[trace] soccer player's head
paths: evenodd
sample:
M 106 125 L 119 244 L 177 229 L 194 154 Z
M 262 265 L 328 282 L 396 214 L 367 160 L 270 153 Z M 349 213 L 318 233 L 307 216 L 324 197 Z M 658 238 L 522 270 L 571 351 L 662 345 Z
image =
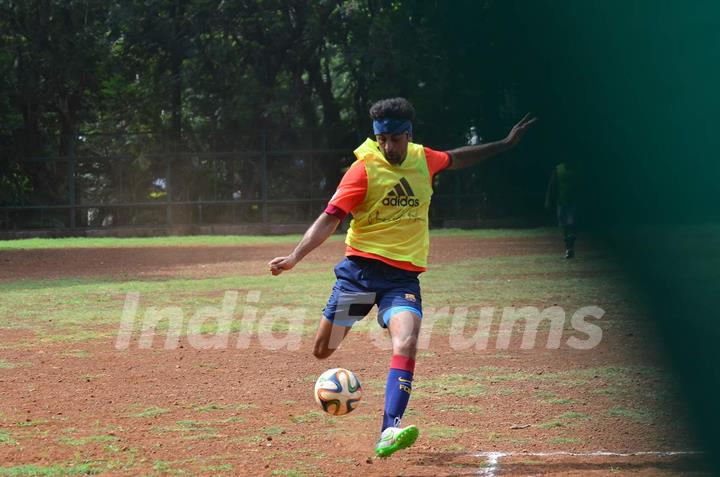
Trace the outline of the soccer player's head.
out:
M 408 145 L 412 138 L 412 122 L 415 117 L 415 109 L 407 99 L 398 97 L 380 100 L 372 105 L 369 112 L 373 122 L 373 128 L 376 139 L 380 148 L 388 162 L 395 164 L 401 163 L 406 157 Z

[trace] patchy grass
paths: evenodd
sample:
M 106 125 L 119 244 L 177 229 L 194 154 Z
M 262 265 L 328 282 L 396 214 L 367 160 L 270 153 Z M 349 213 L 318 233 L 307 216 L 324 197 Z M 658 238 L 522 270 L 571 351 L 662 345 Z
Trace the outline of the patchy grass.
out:
M 171 471 L 172 467 L 170 462 L 162 461 L 155 461 L 153 468 L 156 472 L 167 473 Z
M 278 426 L 265 426 L 267 427 L 262 427 L 260 430 L 262 431 L 263 435 L 270 436 L 279 435 L 284 433 L 287 431 L 283 428 Z
M 182 440 L 193 441 L 203 441 L 216 439 L 224 437 L 219 434 L 214 432 L 202 432 L 202 433 L 182 435 Z
M 317 307 L 317 297 L 327 295 L 332 285 L 332 271 L 330 266 L 326 271 L 301 273 L 302 280 L 283 284 L 283 294 L 277 294 L 277 280 L 269 276 L 246 276 L 241 279 L 242 289 L 238 290 L 238 277 L 220 277 L 204 279 L 180 279 L 133 281 L 81 278 L 42 280 L 28 280 L 0 283 L 0 293 L 4 297 L 0 304 L 0 327 L 11 328 L 22 327 L 32 330 L 36 336 L 25 344 L 30 346 L 50 342 L 64 342 L 73 343 L 114 337 L 128 293 L 139 292 L 140 300 L 135 319 L 135 327 L 130 346 L 137 347 L 142 323 L 149 309 L 177 308 L 182 324 L 182 337 L 186 339 L 190 317 L 201 307 L 222 307 L 225 291 L 238 292 L 235 310 L 237 315 L 242 316 L 248 289 L 260 292 L 260 302 L 252 305 L 258 310 L 256 321 L 248 325 L 239 319 L 232 321 L 230 332 L 249 331 L 253 340 L 258 340 L 259 331 L 287 331 L 291 325 L 288 316 L 267 316 L 268 311 L 280 305 L 307 310 Z M 163 346 L 170 321 L 168 317 L 158 322 L 152 346 Z M 299 327 L 301 334 L 313 333 L 316 326 L 317 315 L 306 313 Z M 204 322 L 200 329 L 201 333 L 216 333 L 219 322 L 211 319 Z M 236 343 L 231 340 L 228 345 L 233 348 Z M 76 357 L 89 357 L 80 352 Z
M 32 420 L 19 422 L 17 424 L 18 427 L 33 427 L 43 425 L 49 423 L 49 421 L 45 419 L 40 419 L 36 420 Z
M 60 249 L 87 248 L 124 248 L 210 246 L 231 246 L 277 244 L 289 244 L 296 243 L 302 237 L 298 235 L 266 236 L 244 236 L 240 235 L 220 236 L 203 236 L 187 236 L 120 238 L 113 237 L 101 238 L 92 238 L 80 237 L 45 239 L 39 238 L 0 241 L 0 250 Z M 340 241 L 341 236 L 331 238 Z
M 510 438 L 506 441 L 513 445 L 518 446 L 525 446 L 531 443 L 533 439 L 527 438 Z
M 647 423 L 652 422 L 653 418 L 651 413 L 649 411 L 641 409 L 632 409 L 626 408 L 619 406 L 615 406 L 607 411 L 607 415 L 615 417 L 622 417 L 630 419 L 638 422 Z
M 567 427 L 565 423 L 559 420 L 555 419 L 544 423 L 539 424 L 538 427 L 544 429 L 551 429 Z
M 540 255 L 498 256 L 453 263 L 436 264 L 424 280 L 425 288 L 432 287 L 433 294 L 442 298 L 440 303 L 433 301 L 433 305 L 466 306 L 473 304 L 508 306 L 539 305 L 550 303 L 558 303 L 558 298 L 563 298 L 563 304 L 583 305 L 581 298 L 595 298 L 599 290 L 620 293 L 619 298 L 623 295 L 622 283 L 615 265 L 601 258 L 590 258 L 582 263 L 576 263 L 574 276 L 568 276 L 567 263 L 558 260 L 554 255 Z M 619 283 L 607 283 L 608 276 L 617 276 Z M 456 283 L 462 283 L 467 286 L 457 287 Z M 571 296 L 561 292 L 573 291 Z M 447 280 L 449 274 L 453 280 Z M 609 294 L 610 299 L 617 298 Z
M 297 469 L 276 469 L 271 472 L 271 475 L 275 476 L 296 477 L 304 477 L 307 475 L 304 471 Z
M 21 365 L 18 363 L 10 362 L 0 358 L 0 369 L 13 369 L 19 366 Z
M 456 412 L 470 414 L 481 414 L 484 412 L 480 406 L 470 405 L 446 404 L 439 404 L 435 406 L 436 410 L 443 412 Z
M 572 405 L 578 403 L 574 400 L 569 398 L 561 398 L 557 396 L 554 392 L 546 391 L 540 391 L 535 393 L 535 397 L 541 402 L 545 404 L 560 405 Z
M 202 468 L 202 472 L 208 474 L 226 473 L 233 472 L 234 468 L 232 464 L 222 464 L 218 465 L 214 465 L 206 466 Z
M 546 402 L 549 400 L 557 398 L 557 395 L 553 392 L 545 390 L 541 391 L 534 392 L 534 396 L 540 400 L 544 402 Z
M 481 396 L 486 394 L 486 387 L 479 383 L 477 379 L 467 375 L 461 374 L 448 374 L 434 377 L 430 379 L 425 379 L 414 385 L 413 393 L 416 399 L 428 395 L 451 396 L 461 397 Z
M 37 238 L 13 240 L 0 240 L 0 250 L 62 249 L 83 248 L 187 247 L 198 246 L 231 246 L 281 244 L 296 244 L 301 238 L 301 234 L 271 236 L 249 235 L 178 236 L 123 238 L 110 237 L 104 238 L 73 237 L 65 238 Z M 464 237 L 481 239 L 486 238 L 505 238 L 536 237 L 552 235 L 557 235 L 556 230 L 551 228 L 537 228 L 535 229 L 488 229 L 476 230 L 442 229 L 431 231 L 431 237 Z M 328 240 L 339 241 L 345 238 L 340 234 L 335 234 Z
M 326 413 L 317 411 L 311 411 L 303 415 L 291 416 L 290 421 L 296 424 L 307 423 L 317 423 L 321 422 L 325 424 L 335 424 L 337 421 L 337 419 Z
M 482 239 L 505 238 L 519 238 L 530 237 L 557 236 L 557 229 L 546 227 L 540 228 L 518 229 L 477 229 L 473 230 L 459 229 L 441 229 L 431 230 L 431 237 L 462 237 Z
M 560 405 L 569 405 L 576 404 L 576 401 L 572 399 L 566 398 L 558 398 L 554 399 L 551 399 L 547 401 L 549 404 Z
M 174 426 L 155 426 L 151 427 L 151 431 L 161 435 L 172 433 L 178 433 L 180 438 L 186 440 L 205 440 L 218 437 L 218 432 L 212 425 L 215 423 L 223 423 L 220 421 L 199 421 L 186 419 L 186 420 L 177 420 Z
M 50 477 L 56 477 L 78 475 L 93 475 L 98 474 L 102 471 L 93 463 L 83 463 L 81 464 L 73 464 L 65 465 L 61 464 L 41 465 L 28 464 L 5 467 L 0 467 L 0 476 L 15 477 L 33 477 L 37 476 Z
M 154 406 L 152 406 L 135 413 L 131 414 L 131 417 L 140 418 L 151 418 L 156 417 L 163 414 L 171 412 L 169 409 L 162 408 Z
M 549 443 L 552 445 L 573 445 L 582 444 L 583 442 L 581 439 L 564 437 L 556 437 L 551 439 L 550 438 Z
M 183 327 L 182 340 L 186 339 L 188 319 L 202 306 L 220 307 L 226 290 L 239 291 L 235 316 L 241 316 L 248 290 L 261 292 L 261 301 L 255 305 L 259 322 L 271 308 L 281 305 L 315 311 L 325 300 L 333 284 L 332 265 L 318 264 L 282 278 L 282 294 L 277 294 L 278 278 L 264 275 L 246 275 L 197 279 L 168 278 L 143 280 L 115 278 L 76 278 L 45 280 L 25 280 L 0 283 L 0 326 L 29 328 L 36 336 L 21 346 L 27 347 L 43 343 L 61 342 L 74 343 L 111 338 L 115 335 L 127 292 L 139 292 L 141 297 L 130 347 L 138 347 L 139 327 L 148 308 L 178 307 L 182 313 Z M 591 254 L 572 264 L 572 274 L 568 276 L 568 264 L 553 254 L 524 256 L 500 256 L 432 266 L 432 273 L 422 275 L 425 308 L 470 306 L 470 312 L 463 325 L 465 339 L 471 337 L 479 323 L 479 312 L 473 306 L 496 306 L 495 325 L 500 319 L 501 306 L 533 305 L 542 308 L 556 302 L 568 310 L 589 303 L 602 303 L 608 306 L 626 301 L 616 269 L 607 259 Z M 295 243 L 300 237 L 234 237 L 162 237 L 146 239 L 54 239 L 0 242 L 0 246 L 9 249 L 39 248 L 249 245 L 261 243 Z M 511 238 L 557 235 L 551 228 L 530 230 L 432 231 L 435 237 Z M 231 332 L 248 331 L 252 342 L 258 341 L 258 331 L 285 332 L 291 327 L 287 319 L 278 319 L 267 325 L 243 324 L 240 319 L 232 321 Z M 453 322 L 452 317 L 434 322 L 432 340 L 448 336 Z M 448 389 L 443 392 L 462 397 L 481 395 L 486 391 L 479 385 L 473 388 L 467 385 L 455 391 Z M 299 330 L 304 335 L 315 333 L 317 313 L 307 312 Z M 167 317 L 159 323 L 152 347 L 162 347 L 169 324 Z M 493 373 L 494 382 L 531 379 L 511 373 Z M 357 324 L 354 332 L 366 332 L 377 328 L 371 317 Z M 217 321 L 208 319 L 201 328 L 202 333 L 217 332 Z M 418 357 L 430 360 L 437 354 L 422 349 Z M 490 333 L 488 347 L 495 346 L 495 335 Z M 587 383 L 579 379 L 567 385 L 581 386 Z M 237 336 L 233 334 L 227 346 L 234 347 Z M 548 323 L 542 322 L 538 341 Z M 457 287 L 459 281 L 466 286 Z
M 377 420 L 379 419 L 377 415 L 375 415 L 367 413 L 363 414 L 364 413 L 356 414 L 358 413 L 353 413 L 348 416 L 343 416 L 344 419 L 352 420 L 360 422 L 372 421 Z M 407 416 L 407 412 L 406 410 L 406 414 Z
M 192 409 L 197 412 L 201 412 L 204 413 L 227 409 L 229 407 L 227 406 L 214 403 L 209 403 L 204 405 L 196 405 L 192 406 Z
M 489 432 L 487 436 L 487 440 L 490 442 L 498 442 L 502 439 L 502 435 L 496 432 Z
M 498 256 L 453 263 L 434 263 L 430 272 L 421 276 L 426 308 L 470 306 L 461 337 L 470 340 L 480 324 L 479 306 L 496 306 L 486 348 L 475 354 L 477 365 L 491 363 L 499 366 L 480 366 L 464 372 L 445 368 L 439 374 L 424 376 L 416 382 L 411 403 L 421 402 L 406 415 L 422 415 L 421 436 L 442 452 L 467 453 L 479 447 L 525 449 L 538 441 L 534 438 L 519 438 L 540 432 L 552 446 L 577 445 L 595 419 L 613 417 L 644 421 L 652 415 L 638 408 L 645 404 L 659 404 L 654 388 L 665 388 L 666 378 L 659 368 L 624 367 L 621 354 L 616 365 L 606 366 L 586 360 L 592 367 L 567 370 L 575 361 L 566 361 L 560 373 L 520 359 L 514 349 L 496 350 L 496 331 L 503 306 L 535 306 L 541 309 L 555 303 L 570 311 L 590 303 L 597 303 L 609 312 L 598 324 L 605 330 L 613 321 L 637 324 L 618 273 L 611 261 L 590 253 L 570 264 L 554 254 Z M 141 295 L 130 352 L 137 349 L 140 325 L 148 308 L 178 306 L 185 321 L 181 341 L 185 345 L 188 319 L 202 306 L 220 307 L 226 290 L 239 292 L 232 332 L 249 331 L 252 344 L 258 343 L 258 330 L 288 331 L 290 323 L 280 320 L 260 327 L 257 323 L 249 326 L 240 322 L 250 289 L 261 292 L 260 302 L 254 305 L 260 320 L 271 307 L 287 305 L 308 310 L 301 333 L 315 333 L 317 310 L 324 302 L 333 284 L 332 264 L 316 262 L 283 277 L 242 275 L 242 266 L 236 276 L 189 279 L 168 277 L 138 280 L 123 278 L 72 278 L 56 280 L 28 280 L 0 283 L 0 326 L 32 330 L 22 346 L 38 348 L 46 343 L 68 342 L 64 356 L 88 359 L 82 341 L 114 338 L 127 294 L 136 290 Z M 145 421 L 131 420 L 129 426 L 139 426 L 150 431 L 152 443 L 135 450 L 102 434 L 109 430 L 98 428 L 59 434 L 63 443 L 79 456 L 97 446 L 102 464 L 91 465 L 90 472 L 130 475 L 149 474 L 230 474 L 242 472 L 221 460 L 156 461 L 152 453 L 162 441 L 183 450 L 179 457 L 199 456 L 207 441 L 232 443 L 234 457 L 249 451 L 258 453 L 258 465 L 270 464 L 265 475 L 275 469 L 275 475 L 317 475 L 323 472 L 321 461 L 306 445 L 284 446 L 308 438 L 340 436 L 349 429 L 374 429 L 381 415 L 364 408 L 338 420 L 314 408 L 297 411 L 295 406 L 305 401 L 290 395 L 280 397 L 277 412 L 260 428 L 251 425 L 258 406 L 248 403 L 212 403 L 225 393 L 199 397 L 179 408 L 145 407 L 157 402 L 136 397 L 124 417 L 149 418 Z M 430 350 L 420 350 L 418 359 L 447 361 L 446 350 L 453 321 L 451 316 L 434 323 Z M 8 445 L 25 442 L 32 434 L 54 429 L 43 421 L 12 424 L 25 417 L 13 415 L 0 439 Z M 546 431 L 519 432 L 487 422 L 485 406 L 498 403 L 513 422 L 531 424 Z M 433 236 L 506 237 L 541 235 L 538 231 L 491 231 L 487 232 L 443 231 Z M 382 371 L 375 380 L 365 380 L 367 405 L 381 407 L 385 380 Z M 561 351 L 544 349 L 548 322 L 541 323 L 535 350 L 544 366 L 544 356 Z M 74 383 L 106 381 L 92 369 L 91 365 L 75 374 Z M 158 325 L 153 354 L 161 354 L 169 319 Z M 195 245 L 159 238 L 153 244 L 118 241 L 115 246 Z M 377 330 L 372 312 L 352 333 Z M 210 358 L 188 372 L 218 369 L 222 366 Z M 317 373 L 287 377 L 293 383 L 314 383 Z M 275 452 L 287 452 L 295 461 L 283 457 L 286 468 L 272 466 Z M 211 319 L 200 331 L 213 334 L 218 327 Z M 0 360 L 0 368 L 12 369 L 20 364 Z M 576 400 L 592 401 L 593 407 L 572 406 Z M 566 319 L 562 343 L 573 332 Z M 231 335 L 228 347 L 235 350 L 236 335 Z M 50 434 L 49 444 L 58 447 L 57 436 Z M 330 462 L 347 455 L 328 453 Z M 237 244 L 233 238 L 210 245 Z M 593 415 L 574 411 L 593 408 Z M 364 456 L 351 461 L 363 466 Z M 466 428 L 443 425 L 452 421 Z M 444 346 L 433 347 L 437 340 L 444 340 Z M 522 333 L 522 323 L 514 332 Z
M 71 350 L 61 353 L 62 356 L 78 358 L 88 358 L 92 357 L 92 354 L 86 350 L 74 349 L 75 350 Z
M 261 301 L 255 305 L 259 317 L 275 306 L 282 305 L 310 310 L 318 307 L 328 294 L 333 282 L 332 267 L 329 265 L 305 270 L 282 279 L 283 293 L 277 294 L 278 278 L 263 275 L 219 277 L 203 279 L 132 280 L 104 278 L 76 278 L 45 280 L 25 280 L 0 283 L 3 300 L 0 304 L 0 326 L 16 327 L 21 325 L 37 333 L 41 342 L 79 342 L 110 337 L 115 333 L 102 330 L 102 326 L 117 325 L 127 292 L 139 292 L 141 297 L 137 320 L 141 322 L 148 307 L 180 307 L 185 324 L 198 308 L 204 306 L 220 307 L 224 290 L 237 290 L 239 294 L 236 310 L 244 308 L 247 289 L 261 292 Z M 607 280 L 608 276 L 573 277 L 570 284 L 566 275 L 568 264 L 550 255 L 493 257 L 450 264 L 438 264 L 422 278 L 427 308 L 448 306 L 533 304 L 542 308 L 548 303 L 556 303 L 571 289 L 572 302 L 561 303 L 568 309 L 578 304 L 598 302 L 598 295 L 614 298 L 619 288 L 607 289 L 618 280 Z M 163 237 L 144 239 L 64 239 L 24 240 L 0 242 L 0 248 L 61 248 L 107 246 L 120 247 L 230 245 L 262 243 L 295 243 L 299 236 L 285 237 Z M 484 238 L 501 237 L 527 237 L 549 235 L 550 229 L 527 230 L 437 231 L 432 235 Z M 587 257 L 573 266 L 580 272 L 604 270 L 613 275 L 612 267 L 605 259 Z M 316 314 L 308 315 L 301 328 L 302 334 L 313 333 L 316 326 Z M 453 320 L 447 319 L 436 322 L 433 327 L 434 334 L 446 334 Z M 290 328 L 287 320 L 277 319 L 265 329 L 282 332 Z M 464 326 L 470 330 L 477 328 L 479 314 L 471 309 Z M 371 318 L 356 325 L 356 331 L 366 331 L 376 328 Z M 209 319 L 200 330 L 204 333 L 215 333 L 218 323 Z M 169 320 L 164 319 L 157 328 L 158 334 L 165 334 Z M 246 330 L 240 320 L 235 320 L 230 331 Z M 429 351 L 421 351 L 419 357 L 430 358 L 436 355 Z M 508 281 L 505 277 L 516 275 L 522 279 Z M 154 342 L 157 347 L 164 337 L 158 336 Z M 459 281 L 467 285 L 459 288 L 453 285 Z M 247 331 L 258 331 L 257 323 Z M 136 346 L 137 331 L 132 344 Z
M 12 445 L 16 444 L 16 441 L 12 438 L 11 434 L 7 431 L 0 429 L 0 445 Z
M 232 416 L 227 418 L 216 421 L 223 424 L 236 423 L 243 423 L 247 420 L 239 416 Z
M 88 444 L 102 442 L 112 442 L 118 440 L 118 438 L 114 436 L 106 435 L 95 435 L 89 436 L 76 438 L 70 437 L 65 436 L 58 438 L 58 442 L 62 444 L 73 446 L 84 446 Z
M 461 428 L 447 426 L 435 425 L 433 426 L 425 426 L 421 429 L 421 433 L 423 437 L 430 439 L 447 439 L 455 437 L 466 431 Z
M 560 419 L 567 419 L 565 420 L 578 419 L 584 420 L 591 419 L 589 415 L 584 413 L 572 411 L 569 411 L 564 413 L 559 416 Z
M 176 423 L 180 429 L 187 430 L 195 430 L 200 429 L 201 425 L 200 421 L 190 420 L 177 420 Z

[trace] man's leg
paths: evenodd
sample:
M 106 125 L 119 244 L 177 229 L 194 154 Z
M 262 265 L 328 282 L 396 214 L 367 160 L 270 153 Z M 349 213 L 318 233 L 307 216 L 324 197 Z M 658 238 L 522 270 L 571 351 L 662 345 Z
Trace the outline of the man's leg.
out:
M 316 333 L 313 350 L 314 356 L 319 359 L 328 358 L 339 346 L 355 322 L 364 318 L 370 311 L 375 303 L 376 293 L 366 291 L 365 284 L 358 281 L 357 277 L 362 276 L 362 270 L 358 264 L 346 258 L 335 267 L 335 272 L 337 279 L 327 303 L 323 310 L 323 314 Z
M 323 316 L 320 321 L 316 334 L 314 343 L 313 352 L 314 356 L 319 359 L 326 359 L 336 350 L 351 328 L 350 326 L 342 326 L 335 324 L 329 319 Z
M 385 402 L 381 437 L 376 447 L 376 454 L 380 457 L 387 457 L 396 451 L 408 447 L 414 443 L 420 433 L 415 425 L 400 429 L 401 420 L 409 401 L 412 385 L 421 319 L 416 309 L 412 311 L 406 307 L 401 307 L 394 313 L 385 321 L 391 336 L 393 352 L 386 385 Z
M 409 401 L 412 385 L 419 332 L 420 332 L 421 320 L 417 314 L 408 310 L 404 310 L 392 315 L 387 325 L 392 341 L 393 352 L 386 386 L 385 407 L 382 430 L 388 427 L 399 427 L 401 419 Z
M 350 282 L 338 280 L 324 311 L 318 327 L 314 343 L 313 353 L 316 358 L 321 359 L 327 358 L 336 350 L 351 328 L 353 324 L 366 316 L 374 305 L 376 294 L 371 292 L 346 291 L 355 287 Z
M 575 206 L 566 206 L 564 216 L 564 240 L 566 248 L 566 258 L 573 258 L 575 255 L 576 227 L 575 216 Z
M 574 250 L 575 235 L 573 218 L 570 213 L 570 209 L 566 206 L 557 205 L 557 212 L 558 224 L 562 231 L 563 235 L 563 239 L 565 246 L 565 258 L 573 258 L 575 253 Z

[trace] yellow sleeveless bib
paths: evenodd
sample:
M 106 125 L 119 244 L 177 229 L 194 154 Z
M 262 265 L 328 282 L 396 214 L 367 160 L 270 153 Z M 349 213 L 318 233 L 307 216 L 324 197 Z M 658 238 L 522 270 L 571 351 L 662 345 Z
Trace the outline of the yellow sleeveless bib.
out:
M 368 179 L 368 188 L 366 196 L 362 203 L 353 210 L 353 216 L 345 243 L 358 250 L 374 254 L 394 260 L 409 262 L 419 267 L 426 267 L 429 248 L 428 213 L 432 192 L 431 180 L 423 146 L 409 142 L 406 159 L 399 165 L 392 165 L 385 159 L 376 142 L 368 139 L 354 151 L 358 161 L 364 161 Z

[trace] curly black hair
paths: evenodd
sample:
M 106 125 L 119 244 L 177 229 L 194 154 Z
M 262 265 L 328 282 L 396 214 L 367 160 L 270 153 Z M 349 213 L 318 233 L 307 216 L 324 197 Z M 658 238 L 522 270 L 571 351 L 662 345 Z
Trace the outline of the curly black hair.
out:
M 389 98 L 378 101 L 372 105 L 369 111 L 370 116 L 373 120 L 377 119 L 388 118 L 400 119 L 413 121 L 415 118 L 415 110 L 412 104 L 407 99 L 400 97 Z

